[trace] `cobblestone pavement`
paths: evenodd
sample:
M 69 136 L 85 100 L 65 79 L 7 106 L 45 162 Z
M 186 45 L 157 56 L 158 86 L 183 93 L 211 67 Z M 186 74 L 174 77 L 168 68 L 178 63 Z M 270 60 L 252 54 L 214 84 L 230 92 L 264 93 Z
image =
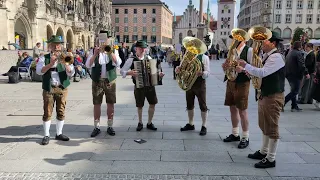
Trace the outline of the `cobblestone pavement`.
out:
M 111 137 L 106 134 L 107 119 L 105 110 L 107 105 L 102 105 L 101 127 L 102 133 L 94 138 L 89 137 L 93 129 L 91 79 L 86 79 L 70 85 L 68 94 L 66 110 L 66 118 L 63 133 L 70 137 L 70 142 L 60 142 L 53 139 L 56 132 L 55 123 L 53 118 L 50 132 L 51 138 L 49 145 L 45 146 L 39 145 L 43 135 L 41 116 L 43 112 L 41 83 L 26 81 L 16 84 L 8 84 L 6 77 L 0 76 L 0 179 L 78 179 L 181 179 L 188 179 L 265 180 L 277 179 L 312 180 L 319 180 L 313 177 L 320 177 L 320 111 L 316 111 L 313 105 L 301 105 L 303 111 L 298 113 L 290 113 L 290 105 L 286 106 L 279 122 L 281 139 L 278 147 L 276 168 L 266 169 L 254 169 L 254 165 L 257 161 L 246 158 L 248 154 L 261 148 L 261 131 L 258 125 L 257 104 L 254 97 L 254 88 L 250 89 L 248 113 L 250 124 L 250 145 L 245 149 L 237 149 L 237 143 L 225 143 L 221 140 L 232 132 L 229 108 L 224 106 L 225 92 L 226 85 L 223 81 L 224 74 L 221 68 L 221 61 L 211 61 L 211 75 L 206 82 L 207 90 L 207 105 L 210 110 L 207 125 L 208 132 L 206 136 L 199 136 L 201 124 L 201 116 L 197 100 L 195 104 L 195 132 L 180 132 L 180 127 L 185 125 L 188 119 L 186 110 L 185 93 L 178 87 L 177 83 L 172 77 L 172 68 L 163 62 L 165 75 L 162 86 L 156 86 L 158 102 L 153 122 L 159 130 L 155 132 L 144 129 L 138 133 L 135 129 L 138 123 L 132 81 L 130 77 L 124 79 L 119 76 L 117 80 L 117 102 L 115 106 L 114 128 L 117 134 Z M 143 123 L 147 125 L 147 102 L 143 112 Z M 140 138 L 145 139 L 147 143 L 139 144 L 133 141 Z M 288 93 L 289 86 L 285 86 Z
M 142 180 L 140 179 L 147 180 L 320 180 L 319 177 L 310 178 L 312 177 L 307 178 L 299 177 L 279 177 L 257 176 L 199 176 L 177 175 L 154 175 L 132 174 L 83 174 L 61 173 L 0 173 L 0 180 L 58 180 L 100 180 L 104 179 L 115 180 Z

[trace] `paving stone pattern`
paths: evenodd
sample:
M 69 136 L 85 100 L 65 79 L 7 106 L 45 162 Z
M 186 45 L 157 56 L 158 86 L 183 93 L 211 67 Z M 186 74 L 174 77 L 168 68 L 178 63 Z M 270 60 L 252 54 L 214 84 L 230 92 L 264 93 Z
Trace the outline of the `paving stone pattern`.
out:
M 180 132 L 180 127 L 187 123 L 187 116 L 185 98 L 185 92 L 178 87 L 177 82 L 172 79 L 172 68 L 163 62 L 164 71 L 166 75 L 162 86 L 156 86 L 159 103 L 156 106 L 156 110 L 153 122 L 158 128 L 157 132 L 150 131 L 145 128 L 140 132 L 135 131 L 138 120 L 133 93 L 133 85 L 130 77 L 124 79 L 119 76 L 117 83 L 117 103 L 115 107 L 114 128 L 117 135 L 112 137 L 106 134 L 107 119 L 105 110 L 107 105 L 102 105 L 101 129 L 102 133 L 95 138 L 91 138 L 90 134 L 93 129 L 93 111 L 90 78 L 77 83 L 72 83 L 69 88 L 65 124 L 63 132 L 72 139 L 68 142 L 59 142 L 53 139 L 56 133 L 54 117 L 52 120 L 50 145 L 46 146 L 39 145 L 43 135 L 41 116 L 43 112 L 41 83 L 25 81 L 17 84 L 7 84 L 7 77 L 0 77 L 0 179 L 78 179 L 171 179 L 191 179 L 262 180 L 278 179 L 283 180 L 291 179 L 298 180 L 318 180 L 320 176 L 320 112 L 315 110 L 313 105 L 300 105 L 305 111 L 297 113 L 290 112 L 290 104 L 285 108 L 285 112 L 281 114 L 279 127 L 281 138 L 277 155 L 277 167 L 272 169 L 254 169 L 254 165 L 257 161 L 246 158 L 248 154 L 260 149 L 262 136 L 258 124 L 257 104 L 254 98 L 254 92 L 252 87 L 250 91 L 248 114 L 250 123 L 250 144 L 248 148 L 241 150 L 237 148 L 237 143 L 223 143 L 222 139 L 231 133 L 231 125 L 229 109 L 223 105 L 226 85 L 223 81 L 222 61 L 211 61 L 211 76 L 207 81 L 207 103 L 210 110 L 207 124 L 208 132 L 207 136 L 198 136 L 202 122 L 197 100 L 195 100 L 195 124 L 196 130 L 192 132 Z M 148 105 L 147 100 L 143 112 L 143 124 L 147 125 L 147 111 Z M 141 144 L 135 143 L 134 139 L 144 138 L 147 143 Z M 286 93 L 290 89 L 287 84 Z

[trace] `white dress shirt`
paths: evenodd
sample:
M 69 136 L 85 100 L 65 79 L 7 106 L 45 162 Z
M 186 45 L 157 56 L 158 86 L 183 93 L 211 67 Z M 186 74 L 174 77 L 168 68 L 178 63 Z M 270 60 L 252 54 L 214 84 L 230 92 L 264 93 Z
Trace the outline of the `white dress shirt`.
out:
M 247 61 L 250 65 L 252 63 L 253 53 L 253 48 L 249 47 L 247 53 Z M 242 46 L 239 50 L 237 49 L 236 48 L 237 55 L 236 53 L 236 58 L 240 58 L 240 56 L 245 46 L 246 45 Z
M 104 53 L 100 53 L 99 56 L 99 63 L 101 66 L 101 78 L 108 78 L 108 74 L 106 69 L 106 65 L 108 64 L 110 60 L 107 54 Z M 116 59 L 116 63 L 112 61 L 112 65 L 118 68 L 118 66 L 119 68 L 122 61 L 118 53 L 115 53 Z M 95 61 L 90 67 L 90 60 L 93 55 L 94 54 L 90 54 L 88 57 L 88 58 L 86 62 L 86 67 L 89 68 L 95 67 Z
M 202 62 L 204 67 L 202 78 L 205 79 L 209 77 L 210 73 L 210 61 L 208 56 L 204 54 L 203 54 L 202 58 Z M 181 67 L 181 63 L 180 66 L 176 67 L 176 69 L 179 67 Z
M 51 85 L 57 86 L 61 85 L 61 83 L 58 72 L 56 71 L 51 71 Z M 46 57 L 42 56 L 38 58 L 40 59 L 39 60 L 36 66 L 36 72 L 38 75 L 42 75 L 45 74 L 41 72 L 43 67 L 45 66 L 45 58 Z M 72 77 L 74 75 L 75 71 L 73 64 L 67 66 L 71 67 L 70 68 L 71 72 L 69 74 L 66 70 L 66 74 L 70 77 Z M 58 61 L 56 61 L 56 63 L 50 68 L 56 68 L 58 64 Z
M 129 57 L 120 71 L 120 73 L 124 79 L 127 75 L 127 72 L 131 70 L 130 69 L 132 65 L 134 59 L 135 58 L 131 57 L 130 58 Z M 147 56 L 147 57 L 149 60 L 152 59 L 150 56 Z M 139 60 L 144 60 L 144 56 L 143 58 L 139 58 L 138 56 Z
M 264 53 L 262 61 L 266 61 L 263 67 L 262 68 L 258 68 L 253 66 L 249 64 L 246 64 L 245 69 L 249 74 L 255 76 L 259 78 L 263 78 L 270 75 L 274 73 L 280 69 L 285 66 L 285 62 L 283 56 L 279 53 L 277 53 L 271 54 L 277 50 L 276 48 L 265 54 Z

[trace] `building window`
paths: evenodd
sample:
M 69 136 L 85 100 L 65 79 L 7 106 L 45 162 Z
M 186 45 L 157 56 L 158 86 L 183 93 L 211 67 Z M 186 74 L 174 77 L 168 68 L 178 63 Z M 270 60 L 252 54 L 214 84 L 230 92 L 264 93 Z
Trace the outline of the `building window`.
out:
M 231 11 L 232 10 L 228 9 L 228 13 L 231 13 Z
M 221 21 L 223 21 L 223 17 L 222 16 Z
M 228 25 L 228 29 L 230 29 L 230 25 Z
M 152 18 L 152 23 L 156 23 L 156 18 Z
M 277 0 L 276 3 L 276 9 L 282 9 L 281 4 L 282 6 L 282 0 Z
M 146 42 L 149 42 L 147 40 L 147 36 L 146 35 L 142 35 L 142 40 Z
M 306 23 L 312 23 L 312 20 L 313 14 L 307 14 L 307 18 Z
M 223 35 L 223 32 L 221 32 L 221 35 Z
M 226 35 L 226 32 L 224 32 L 224 35 Z
M 317 17 L 317 22 L 319 25 L 320 21 L 320 14 L 318 14 Z
M 292 0 L 287 0 L 286 8 L 287 8 L 291 9 L 292 7 Z
M 136 26 L 133 28 L 133 32 L 137 32 L 137 27 Z
M 115 29 L 116 32 L 119 32 L 119 26 L 116 26 Z
M 224 12 L 224 10 L 222 10 L 222 15 Z
M 286 23 L 291 23 L 291 21 L 292 15 L 290 14 L 286 14 Z
M 297 9 L 302 9 L 303 7 L 302 2 L 303 4 L 302 0 L 298 0 L 297 3 Z
M 279 14 L 277 14 L 275 20 L 276 23 L 281 23 L 281 15 Z
M 123 42 L 129 43 L 129 35 L 124 35 L 123 38 Z
M 119 23 L 119 17 L 116 17 L 115 19 L 115 23 Z
M 228 17 L 228 21 L 232 20 L 230 19 L 232 18 Z
M 137 17 L 134 17 L 133 19 L 133 23 L 137 23 Z
M 120 35 L 116 35 L 116 38 L 117 42 L 120 42 Z
M 221 25 L 221 29 L 223 29 L 223 25 Z
M 124 28 L 124 32 L 128 32 L 128 27 L 126 25 Z
M 156 36 L 152 35 L 154 36 L 151 36 L 151 41 L 152 43 L 156 43 L 156 38 L 157 40 Z
M 155 14 L 156 14 L 156 9 L 152 9 L 152 13 Z
M 302 14 L 297 14 L 296 17 L 296 23 L 302 23 Z
M 133 42 L 138 40 L 138 35 L 132 35 L 132 40 Z
M 124 19 L 124 23 L 128 23 L 128 17 L 125 17 Z
M 137 9 L 134 9 L 134 14 L 137 14 Z
M 143 27 L 143 32 L 146 32 L 146 27 Z
M 124 9 L 124 14 L 128 14 L 128 9 Z
M 145 9 L 143 9 L 143 14 L 146 14 L 147 10 Z
M 313 1 L 315 0 L 308 0 L 308 9 L 313 9 Z
M 318 9 L 320 9 L 320 0 L 319 0 L 318 5 Z
M 143 23 L 146 23 L 146 17 L 143 17 Z
M 152 27 L 152 32 L 156 32 L 156 27 Z
M 115 9 L 115 14 L 119 14 L 119 9 Z

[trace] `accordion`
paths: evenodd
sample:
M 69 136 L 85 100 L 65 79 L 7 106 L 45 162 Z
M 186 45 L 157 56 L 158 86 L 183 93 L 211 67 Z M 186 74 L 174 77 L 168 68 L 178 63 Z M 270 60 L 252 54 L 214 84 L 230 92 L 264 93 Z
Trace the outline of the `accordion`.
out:
M 157 60 L 155 59 L 149 59 L 151 60 L 145 59 L 147 60 L 142 60 L 134 61 L 134 69 L 138 72 L 138 76 L 135 77 L 136 84 L 136 88 L 140 88 L 147 87 L 151 86 L 162 85 L 161 79 L 159 75 L 160 70 L 157 67 Z

